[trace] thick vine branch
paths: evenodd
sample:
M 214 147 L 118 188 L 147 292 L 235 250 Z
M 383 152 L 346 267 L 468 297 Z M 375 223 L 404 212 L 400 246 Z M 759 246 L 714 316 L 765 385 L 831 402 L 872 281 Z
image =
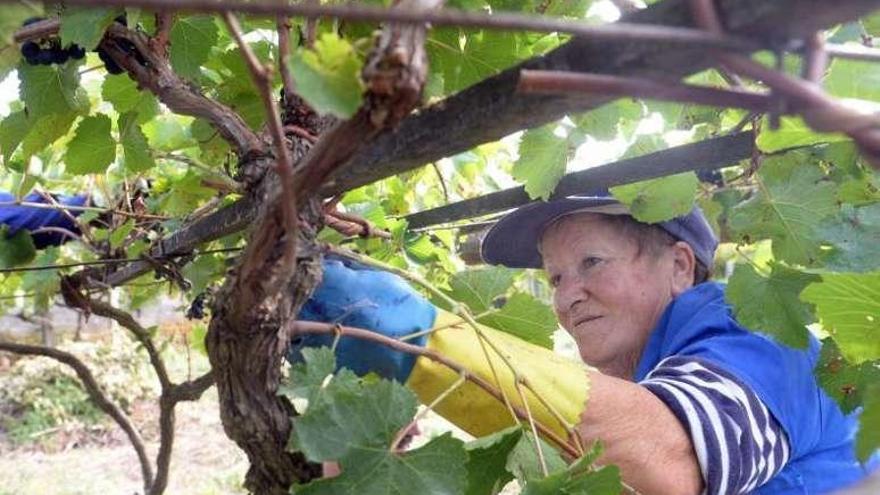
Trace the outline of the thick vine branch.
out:
M 0 342 L 0 350 L 21 354 L 48 357 L 71 367 L 78 376 L 90 398 L 96 406 L 111 417 L 126 434 L 136 453 L 140 464 L 145 491 L 149 491 L 154 484 L 152 467 L 148 458 L 143 440 L 135 427 L 122 409 L 110 400 L 106 395 L 90 370 L 79 358 L 67 352 L 47 347 L 5 342 Z
M 105 36 L 100 45 L 128 74 L 142 88 L 148 90 L 172 111 L 178 114 L 202 118 L 216 128 L 223 138 L 233 146 L 240 158 L 244 158 L 263 149 L 263 143 L 238 114 L 228 107 L 203 95 L 176 74 L 164 54 L 157 53 L 150 45 L 150 39 L 146 34 L 128 28 L 118 23 L 113 23 L 108 28 Z M 146 63 L 142 63 L 126 49 L 126 43 L 131 43 Z
M 568 114 L 592 109 L 610 101 L 610 97 L 580 98 L 518 94 L 516 90 L 520 68 L 526 68 L 651 76 L 661 79 L 680 77 L 713 65 L 718 61 L 706 50 L 677 48 L 661 43 L 614 43 L 575 39 L 550 53 L 503 72 L 404 119 L 394 132 L 383 132 L 361 150 L 323 185 L 322 192 L 326 198 L 501 138 L 520 129 L 539 126 Z M 860 17 L 876 8 L 874 0 L 841 0 L 832 3 L 819 0 L 782 0 L 771 2 L 760 0 L 720 0 L 719 5 L 729 31 L 759 39 L 800 39 L 819 29 Z M 256 218 L 257 204 L 247 197 L 173 234 L 155 249 L 156 254 L 189 251 L 199 244 L 242 230 Z M 686 0 L 667 0 L 625 17 L 630 22 L 679 26 L 692 24 L 692 20 Z M 110 285 L 121 284 L 149 270 L 149 264 L 140 262 L 129 265 L 110 276 L 106 281 Z
M 597 40 L 637 41 L 683 44 L 734 50 L 752 50 L 758 47 L 749 40 L 716 35 L 692 29 L 661 26 L 632 25 L 625 23 L 590 25 L 579 21 L 557 18 L 501 12 L 491 14 L 450 9 L 437 10 L 430 12 L 411 9 L 383 8 L 354 3 L 344 4 L 321 4 L 317 2 L 277 3 L 262 1 L 255 2 L 232 0 L 221 2 L 208 0 L 67 0 L 67 5 L 137 7 L 159 11 L 190 11 L 220 13 L 231 11 L 270 16 L 284 15 L 311 18 L 335 18 L 359 21 L 409 23 L 417 25 L 454 26 L 506 30 L 520 30 L 550 33 L 557 32 Z M 1 4 L 15 0 L 0 0 Z
M 552 197 L 556 198 L 577 194 L 586 194 L 619 185 L 695 170 L 721 168 L 751 157 L 754 147 L 754 133 L 743 132 L 735 135 L 716 138 L 676 147 L 583 170 L 565 175 L 559 182 Z M 413 229 L 481 216 L 517 207 L 533 201 L 521 186 L 488 194 L 478 197 L 411 214 L 405 218 Z

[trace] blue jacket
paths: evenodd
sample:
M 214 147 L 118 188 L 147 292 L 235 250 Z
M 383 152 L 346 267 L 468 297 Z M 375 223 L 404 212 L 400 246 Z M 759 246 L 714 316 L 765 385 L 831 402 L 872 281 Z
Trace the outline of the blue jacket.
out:
M 661 360 L 670 356 L 696 357 L 708 360 L 736 376 L 752 388 L 784 429 L 789 440 L 791 452 L 789 463 L 766 484 L 758 488 L 754 493 L 781 495 L 826 493 L 845 486 L 865 476 L 868 472 L 855 457 L 854 439 L 858 424 L 857 413 L 846 416 L 835 402 L 819 386 L 812 371 L 819 360 L 820 342 L 811 337 L 809 347 L 801 351 L 777 343 L 767 336 L 749 331 L 735 320 L 724 298 L 723 286 L 716 283 L 703 283 L 678 296 L 667 308 L 650 336 L 636 370 L 635 381 L 642 381 Z
M 8 235 L 13 235 L 21 229 L 33 231 L 42 227 L 59 227 L 78 234 L 78 229 L 74 223 L 60 211 L 56 210 L 15 205 L 0 207 L 0 225 L 8 226 Z M 33 240 L 36 248 L 40 249 L 50 245 L 58 245 L 70 239 L 69 237 L 57 232 L 45 232 L 33 235 Z M 53 195 L 59 204 L 70 206 L 82 206 L 86 203 L 87 197 L 82 195 L 70 196 Z M 48 203 L 42 196 L 36 193 L 31 193 L 23 199 L 27 202 L 42 203 Z M 6 203 L 15 201 L 15 196 L 6 192 L 0 192 L 0 202 Z M 78 216 L 82 211 L 71 211 L 72 216 Z

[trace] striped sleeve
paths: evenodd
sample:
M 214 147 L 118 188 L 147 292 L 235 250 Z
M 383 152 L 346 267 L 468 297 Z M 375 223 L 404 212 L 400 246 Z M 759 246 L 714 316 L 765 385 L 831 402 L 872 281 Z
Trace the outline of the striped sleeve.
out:
M 789 445 L 783 429 L 750 387 L 730 373 L 709 361 L 693 357 L 673 356 L 665 359 L 640 383 L 664 402 L 689 432 L 705 484 L 705 495 L 746 494 L 767 482 L 783 468 L 789 458 Z

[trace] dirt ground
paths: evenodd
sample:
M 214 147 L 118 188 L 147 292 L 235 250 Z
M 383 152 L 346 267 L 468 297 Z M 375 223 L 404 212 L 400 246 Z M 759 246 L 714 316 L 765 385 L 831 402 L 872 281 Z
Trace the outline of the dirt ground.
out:
M 0 443 L 0 495 L 75 495 L 114 494 L 133 495 L 143 493 L 140 468 L 134 451 L 121 432 L 115 429 L 106 438 L 77 446 L 81 439 L 71 438 L 68 445 L 50 451 L 29 446 L 11 449 L 8 443 Z M 247 468 L 246 456 L 224 435 L 218 413 L 216 389 L 211 388 L 197 403 L 180 403 L 177 408 L 177 433 L 174 444 L 169 486 L 165 493 L 169 495 L 210 495 L 247 493 L 240 486 Z M 141 430 L 152 458 L 158 447 L 155 413 L 146 407 L 132 415 L 134 420 Z

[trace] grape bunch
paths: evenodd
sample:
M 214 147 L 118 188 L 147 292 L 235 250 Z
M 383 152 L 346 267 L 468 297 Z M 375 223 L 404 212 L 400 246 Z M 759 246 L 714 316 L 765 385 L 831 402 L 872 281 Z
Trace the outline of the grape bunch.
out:
M 28 41 L 22 44 L 21 49 L 21 53 L 26 62 L 32 65 L 40 65 L 63 64 L 72 59 L 78 60 L 85 57 L 85 49 L 73 43 L 67 47 L 62 47 L 59 38 L 53 37 L 38 41 Z M 44 19 L 40 17 L 33 17 L 25 21 L 22 25 L 26 26 Z
M 74 43 L 65 48 L 61 46 L 60 40 L 57 35 L 36 41 L 29 41 L 22 44 L 21 53 L 25 60 L 32 65 L 39 65 L 63 64 L 72 59 L 78 60 L 85 57 L 86 50 Z M 96 50 L 108 73 L 114 75 L 122 74 L 125 70 L 117 64 L 105 50 L 99 46 Z M 132 56 L 142 65 L 148 65 L 147 61 L 137 49 L 129 40 L 114 40 L 118 47 L 128 54 Z M 43 20 L 42 16 L 27 19 L 22 25 L 25 26 Z M 127 26 L 127 17 L 123 14 L 113 20 L 118 23 Z
M 200 320 L 205 318 L 205 308 L 204 306 L 208 298 L 208 293 L 204 290 L 194 298 L 190 306 L 185 313 L 185 317 L 190 320 L 196 319 Z

